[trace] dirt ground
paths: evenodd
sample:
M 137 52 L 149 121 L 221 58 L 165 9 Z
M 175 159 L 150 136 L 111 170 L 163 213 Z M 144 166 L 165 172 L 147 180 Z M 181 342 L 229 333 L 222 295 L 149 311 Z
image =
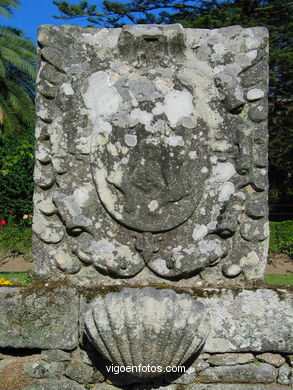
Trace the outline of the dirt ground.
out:
M 29 271 L 32 267 L 32 262 L 31 262 L 23 256 L 19 255 L 19 256 L 12 257 L 8 257 L 2 260 L 0 260 L 0 272 L 24 272 Z
M 284 254 L 276 254 L 274 255 L 270 255 L 266 269 L 266 273 L 269 274 L 292 274 L 293 272 L 293 259 L 291 259 L 288 255 Z
M 273 254 L 275 255 L 270 255 L 266 269 L 266 274 L 288 274 L 293 273 L 293 261 L 290 257 L 285 254 Z M 5 259 L 0 261 L 0 272 L 17 272 L 21 271 L 24 272 L 29 271 L 32 267 L 32 262 L 22 256 L 18 256 L 14 257 L 9 257 Z

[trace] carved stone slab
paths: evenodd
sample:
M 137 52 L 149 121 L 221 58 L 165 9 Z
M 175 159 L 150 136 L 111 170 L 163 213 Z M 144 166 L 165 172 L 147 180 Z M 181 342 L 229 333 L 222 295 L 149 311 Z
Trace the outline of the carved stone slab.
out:
M 156 25 L 125 26 L 121 29 L 104 29 L 43 25 L 39 32 L 40 67 L 38 79 L 36 147 L 34 239 L 35 262 L 37 273 L 82 273 L 87 266 L 98 284 L 101 275 L 130 279 L 143 271 L 161 278 L 178 279 L 200 274 L 202 279 L 213 280 L 213 268 L 228 278 L 258 279 L 262 277 L 266 260 L 268 235 L 267 206 L 267 32 L 262 28 L 243 29 L 237 26 L 215 30 L 184 29 L 179 25 L 162 26 Z
M 209 316 L 205 309 L 205 305 L 194 300 L 188 294 L 179 294 L 169 289 L 157 290 L 153 288 L 143 289 L 126 289 L 118 293 L 111 293 L 94 301 L 85 316 L 85 330 L 88 337 L 100 353 L 109 361 L 117 365 L 126 366 L 137 366 L 142 365 L 161 366 L 163 370 L 168 366 L 178 366 L 183 364 L 192 356 L 202 348 L 210 330 L 210 321 Z M 134 376 L 150 377 L 162 375 L 162 371 L 156 373 L 152 372 L 144 373 L 137 372 Z

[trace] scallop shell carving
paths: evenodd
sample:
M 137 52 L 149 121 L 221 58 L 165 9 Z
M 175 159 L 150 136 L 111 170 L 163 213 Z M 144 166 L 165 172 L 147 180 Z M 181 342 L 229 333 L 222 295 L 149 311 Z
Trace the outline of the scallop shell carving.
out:
M 170 289 L 160 290 L 153 288 L 134 289 L 128 288 L 120 292 L 108 294 L 104 297 L 99 297 L 92 305 L 85 317 L 85 331 L 88 337 L 96 348 L 104 357 L 115 365 L 126 366 L 161 366 L 163 371 L 167 366 L 177 366 L 182 364 L 202 347 L 209 332 L 210 324 L 208 315 L 203 304 L 192 299 L 189 295 L 177 293 Z M 141 377 L 161 375 L 161 373 L 143 372 L 134 374 Z

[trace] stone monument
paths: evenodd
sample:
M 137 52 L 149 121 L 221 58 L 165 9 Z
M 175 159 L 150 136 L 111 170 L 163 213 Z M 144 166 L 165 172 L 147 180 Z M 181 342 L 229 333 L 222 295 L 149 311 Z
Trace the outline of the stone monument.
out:
M 268 251 L 267 162 L 267 31 L 262 28 L 230 27 L 216 30 L 184 29 L 179 25 L 138 25 L 115 29 L 85 29 L 74 26 L 43 26 L 39 33 L 40 56 L 37 107 L 37 139 L 35 179 L 36 183 L 34 227 L 35 266 L 40 275 L 49 274 L 86 285 L 116 284 L 127 278 L 129 285 L 139 282 L 158 283 L 167 279 L 181 285 L 244 285 L 251 280 L 262 280 Z
M 162 386 L 169 390 L 192 384 L 191 390 L 248 390 L 279 390 L 292 383 L 292 356 L 293 342 L 292 293 L 283 289 L 264 288 L 264 273 L 268 248 L 267 112 L 268 36 L 264 28 L 183 29 L 180 25 L 141 25 L 112 29 L 44 26 L 39 31 L 39 71 L 37 83 L 37 113 L 33 243 L 36 284 L 12 294 L 0 288 L 0 388 L 3 371 L 10 377 L 9 365 L 15 364 L 23 370 L 22 380 L 32 380 L 25 390 L 111 390 L 130 385 L 142 390 Z M 16 362 L 7 348 L 22 348 L 21 357 Z M 172 367 L 186 367 L 185 371 L 167 372 Z M 37 348 L 26 360 L 24 350 Z

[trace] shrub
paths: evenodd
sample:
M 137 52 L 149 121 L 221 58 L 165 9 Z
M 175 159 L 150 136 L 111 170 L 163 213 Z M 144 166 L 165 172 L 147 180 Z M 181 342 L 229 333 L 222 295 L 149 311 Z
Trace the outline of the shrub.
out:
M 16 220 L 21 221 L 24 214 L 32 214 L 33 205 L 32 202 L 33 189 L 34 145 L 34 138 L 31 132 L 27 132 L 18 138 L 0 138 L 0 206 L 1 204 L 0 215 L 3 221 L 9 217 L 9 212 L 12 212 Z
M 287 220 L 289 221 L 277 222 L 270 222 L 270 250 L 286 253 L 293 258 L 293 220 Z

